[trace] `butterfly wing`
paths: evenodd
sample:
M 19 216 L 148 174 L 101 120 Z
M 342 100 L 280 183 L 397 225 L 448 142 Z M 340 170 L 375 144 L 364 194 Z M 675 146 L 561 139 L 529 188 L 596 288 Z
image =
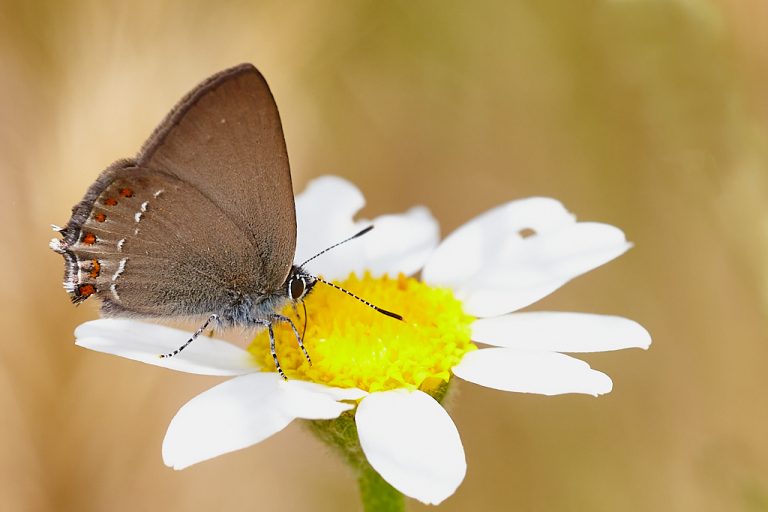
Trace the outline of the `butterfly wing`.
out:
M 216 74 L 201 84 L 179 103 L 148 140 L 137 159 L 140 165 L 167 173 L 188 183 L 205 195 L 246 233 L 257 249 L 261 262 L 263 282 L 267 288 L 281 285 L 289 273 L 295 252 L 296 234 L 295 208 L 287 152 L 277 107 L 264 78 L 251 64 L 244 64 Z
M 295 244 L 295 215 L 288 163 L 278 115 L 271 95 L 261 75 L 249 64 L 214 75 L 186 96 L 153 134 L 136 160 L 119 161 L 103 172 L 74 210 L 68 225 L 60 231 L 64 240 L 52 240 L 52 247 L 66 258 L 64 285 L 76 303 L 96 293 L 102 300 L 105 313 L 145 316 L 170 316 L 230 312 L 249 306 L 248 302 L 281 286 L 290 270 Z

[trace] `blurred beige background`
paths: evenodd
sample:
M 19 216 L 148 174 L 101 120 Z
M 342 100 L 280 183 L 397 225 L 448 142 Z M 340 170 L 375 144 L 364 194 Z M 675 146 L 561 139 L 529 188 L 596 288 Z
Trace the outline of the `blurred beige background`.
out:
M 588 361 L 614 378 L 614 391 L 605 397 L 512 395 L 462 384 L 452 413 L 464 440 L 469 466 L 465 483 L 440 510 L 537 511 L 768 511 L 768 337 L 765 329 L 768 298 L 768 6 L 763 0 L 437 2 L 406 2 L 22 1 L 0 1 L 0 175 L 2 304 L 4 333 L 0 356 L 0 509 L 13 511 L 254 510 L 354 510 L 359 505 L 354 478 L 334 456 L 297 425 L 257 446 L 177 473 L 163 466 L 159 448 L 169 420 L 183 403 L 218 380 L 171 372 L 79 349 L 72 344 L 74 326 L 98 315 L 95 303 L 74 309 L 60 285 L 63 259 L 47 249 L 50 222 L 63 224 L 91 181 L 113 160 L 134 154 L 155 125 L 182 94 L 212 72 L 245 60 L 255 63 L 269 80 L 282 114 L 297 193 L 311 177 L 333 172 L 356 182 L 369 199 L 364 214 L 372 216 L 424 203 L 435 213 L 445 234 L 478 213 L 507 200 L 537 194 L 557 197 L 581 218 L 620 225 L 637 245 L 628 255 L 570 284 L 534 308 L 610 313 L 637 319 L 653 333 L 653 348 L 595 355 Z M 410 511 L 428 508 L 411 501 Z

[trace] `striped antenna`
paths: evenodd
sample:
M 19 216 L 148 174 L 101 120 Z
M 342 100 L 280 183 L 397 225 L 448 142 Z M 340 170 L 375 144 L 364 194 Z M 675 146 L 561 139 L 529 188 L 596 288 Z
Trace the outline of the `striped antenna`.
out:
M 379 307 L 373 304 L 349 291 L 331 282 L 325 280 L 319 277 L 315 277 L 316 280 L 343 292 L 366 305 L 380 313 L 395 319 L 402 321 L 404 321 L 403 317 L 398 314 Z
M 333 283 L 316 276 L 311 276 L 316 280 L 345 293 L 351 297 L 359 301 L 378 312 L 395 319 L 402 321 L 404 321 L 402 316 L 398 314 L 379 307 L 373 304 L 349 291 Z M 331 246 L 318 253 L 302 263 L 299 267 L 303 268 L 305 264 L 313 260 L 319 256 L 341 245 L 357 238 L 371 231 L 375 227 L 371 224 L 354 235 Z
M 304 267 L 304 265 L 330 250 L 335 248 L 343 244 L 359 237 L 371 231 L 374 227 L 372 224 L 354 235 L 327 248 L 313 256 L 299 265 L 300 267 Z

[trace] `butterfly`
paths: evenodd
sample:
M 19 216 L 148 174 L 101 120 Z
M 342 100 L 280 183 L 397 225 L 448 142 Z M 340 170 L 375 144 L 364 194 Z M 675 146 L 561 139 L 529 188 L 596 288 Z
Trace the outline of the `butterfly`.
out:
M 147 318 L 197 317 L 207 319 L 179 349 L 159 357 L 172 357 L 184 349 L 213 322 L 223 328 L 235 326 L 267 328 L 272 356 L 278 373 L 285 378 L 276 354 L 273 323 L 289 323 L 307 360 L 312 363 L 292 319 L 279 313 L 285 305 L 301 302 L 319 281 L 341 288 L 307 272 L 302 265 L 293 264 L 297 232 L 295 207 L 287 150 L 277 106 L 265 79 L 252 64 L 243 64 L 212 75 L 181 99 L 149 137 L 135 158 L 118 160 L 102 172 L 73 210 L 65 227 L 53 227 L 62 237 L 51 240 L 50 247 L 65 258 L 64 287 L 75 305 L 97 295 L 103 316 Z M 401 316 L 378 307 L 343 289 L 347 293 L 384 314 L 402 320 Z M 366 229 L 335 246 L 367 233 L 373 226 Z

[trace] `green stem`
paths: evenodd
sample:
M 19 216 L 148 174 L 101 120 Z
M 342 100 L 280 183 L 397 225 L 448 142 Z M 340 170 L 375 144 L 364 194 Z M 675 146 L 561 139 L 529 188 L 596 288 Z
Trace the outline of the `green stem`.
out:
M 387 483 L 372 467 L 366 463 L 367 467 L 359 469 L 358 483 L 365 512 L 405 512 L 405 501 L 404 496 Z
M 357 474 L 364 512 L 402 512 L 406 509 L 404 496 L 390 485 L 370 466 L 365 457 L 360 446 L 353 414 L 345 413 L 333 420 L 311 420 L 305 422 L 312 433 L 322 441 L 340 454 L 343 458 Z
M 384 480 L 369 464 L 360 445 L 353 411 L 347 411 L 334 420 L 305 420 L 305 424 L 316 437 L 339 454 L 357 474 L 359 487 L 363 506 L 365 512 L 405 512 L 405 499 L 403 495 Z M 435 381 L 424 385 L 423 390 L 433 396 L 438 402 L 443 403 L 449 393 L 449 384 L 441 381 Z

